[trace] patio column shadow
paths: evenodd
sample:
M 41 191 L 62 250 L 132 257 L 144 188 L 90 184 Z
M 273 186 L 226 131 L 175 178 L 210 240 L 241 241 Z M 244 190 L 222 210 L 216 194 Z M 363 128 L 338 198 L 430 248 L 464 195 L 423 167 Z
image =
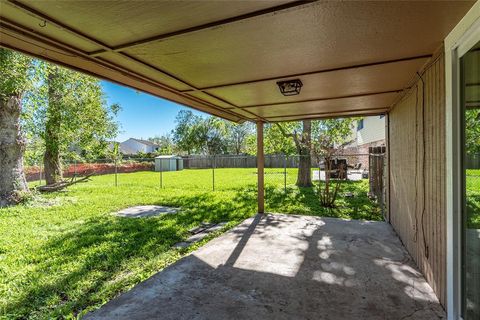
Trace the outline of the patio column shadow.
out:
M 258 215 L 223 235 L 107 304 L 94 313 L 87 315 L 86 319 L 399 319 L 440 319 L 446 316 L 430 287 L 419 272 L 389 225 L 382 222 L 345 221 L 339 219 L 284 215 Z

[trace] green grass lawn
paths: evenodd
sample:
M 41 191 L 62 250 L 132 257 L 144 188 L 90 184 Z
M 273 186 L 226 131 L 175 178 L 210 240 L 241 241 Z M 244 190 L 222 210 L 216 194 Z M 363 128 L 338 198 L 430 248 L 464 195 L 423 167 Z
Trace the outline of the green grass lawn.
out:
M 466 182 L 467 204 L 467 226 L 470 228 L 480 229 L 480 170 L 467 170 Z
M 178 251 L 171 246 L 189 236 L 187 230 L 204 221 L 216 222 L 229 221 L 227 229 L 256 213 L 256 178 L 255 169 L 217 169 L 215 173 L 216 191 L 212 192 L 212 172 L 208 170 L 186 170 L 178 172 L 167 172 L 163 174 L 163 189 L 159 188 L 160 174 L 152 172 L 141 172 L 118 175 L 118 188 L 112 175 L 96 176 L 89 182 L 76 184 L 66 191 L 40 196 L 24 205 L 0 209 L 0 319 L 42 319 L 79 317 L 96 308 L 172 263 L 193 248 Z M 282 170 L 266 169 L 266 211 L 373 220 L 382 219 L 378 207 L 367 198 L 368 181 L 342 182 L 342 192 L 353 192 L 356 197 L 350 198 L 339 197 L 337 209 L 326 209 L 321 207 L 312 188 L 300 189 L 295 187 L 296 169 L 289 169 L 287 180 L 287 194 L 284 190 Z M 118 218 L 110 214 L 122 208 L 142 204 L 154 204 L 181 207 L 179 214 L 137 219 Z

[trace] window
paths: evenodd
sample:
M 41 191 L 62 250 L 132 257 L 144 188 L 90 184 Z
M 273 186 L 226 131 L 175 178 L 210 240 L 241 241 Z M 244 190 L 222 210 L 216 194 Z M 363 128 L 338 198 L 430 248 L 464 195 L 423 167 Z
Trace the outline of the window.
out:
M 358 120 L 357 125 L 357 131 L 361 130 L 362 128 L 363 130 L 364 124 L 364 120 L 362 119 L 360 120 Z
M 460 59 L 460 89 L 462 113 L 461 117 L 462 127 L 461 145 L 463 150 L 462 155 L 462 216 L 463 250 L 462 254 L 463 298 L 463 319 L 467 320 L 474 319 L 480 319 L 480 239 L 480 208 L 479 204 L 480 176 L 480 148 L 478 143 L 480 136 L 478 125 L 480 118 L 480 41 Z
M 386 116 L 384 115 L 380 115 L 380 119 L 384 118 Z

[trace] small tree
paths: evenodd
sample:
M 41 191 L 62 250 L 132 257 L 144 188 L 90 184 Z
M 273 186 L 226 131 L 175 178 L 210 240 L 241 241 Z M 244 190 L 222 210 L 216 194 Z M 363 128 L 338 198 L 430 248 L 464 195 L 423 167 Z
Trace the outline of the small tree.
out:
M 345 143 L 349 142 L 351 130 L 355 119 L 351 118 L 345 119 L 331 119 L 318 121 L 314 127 L 314 137 L 312 145 L 312 151 L 315 156 L 318 163 L 324 162 L 325 170 L 325 184 L 323 188 L 322 187 L 319 170 L 319 178 L 318 193 L 321 205 L 325 207 L 334 207 L 340 186 L 340 181 L 346 177 L 347 172 L 347 168 L 340 164 L 336 170 L 338 175 L 336 180 L 331 180 L 332 164 L 334 158 L 343 148 Z
M 113 116 L 121 109 L 117 104 L 107 107 L 104 95 L 99 81 L 93 77 L 48 63 L 42 62 L 38 63 L 41 67 L 43 78 L 34 94 L 36 98 L 31 100 L 29 111 L 32 115 L 26 118 L 31 122 L 29 128 L 33 131 L 32 135 L 40 137 L 44 142 L 45 146 L 44 161 L 46 183 L 49 185 L 57 183 L 62 179 L 62 158 L 71 153 L 80 153 L 83 157 L 104 153 L 108 145 L 108 140 L 116 136 L 119 128 Z

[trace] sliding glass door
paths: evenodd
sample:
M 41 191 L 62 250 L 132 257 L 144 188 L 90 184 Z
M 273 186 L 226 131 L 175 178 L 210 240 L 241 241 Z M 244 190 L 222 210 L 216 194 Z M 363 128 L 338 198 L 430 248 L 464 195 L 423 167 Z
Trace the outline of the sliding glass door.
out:
M 480 320 L 480 42 L 461 57 L 460 64 L 460 76 L 461 82 L 460 91 L 462 111 L 461 117 L 462 129 L 462 187 L 463 191 L 462 234 L 462 315 L 464 320 Z

